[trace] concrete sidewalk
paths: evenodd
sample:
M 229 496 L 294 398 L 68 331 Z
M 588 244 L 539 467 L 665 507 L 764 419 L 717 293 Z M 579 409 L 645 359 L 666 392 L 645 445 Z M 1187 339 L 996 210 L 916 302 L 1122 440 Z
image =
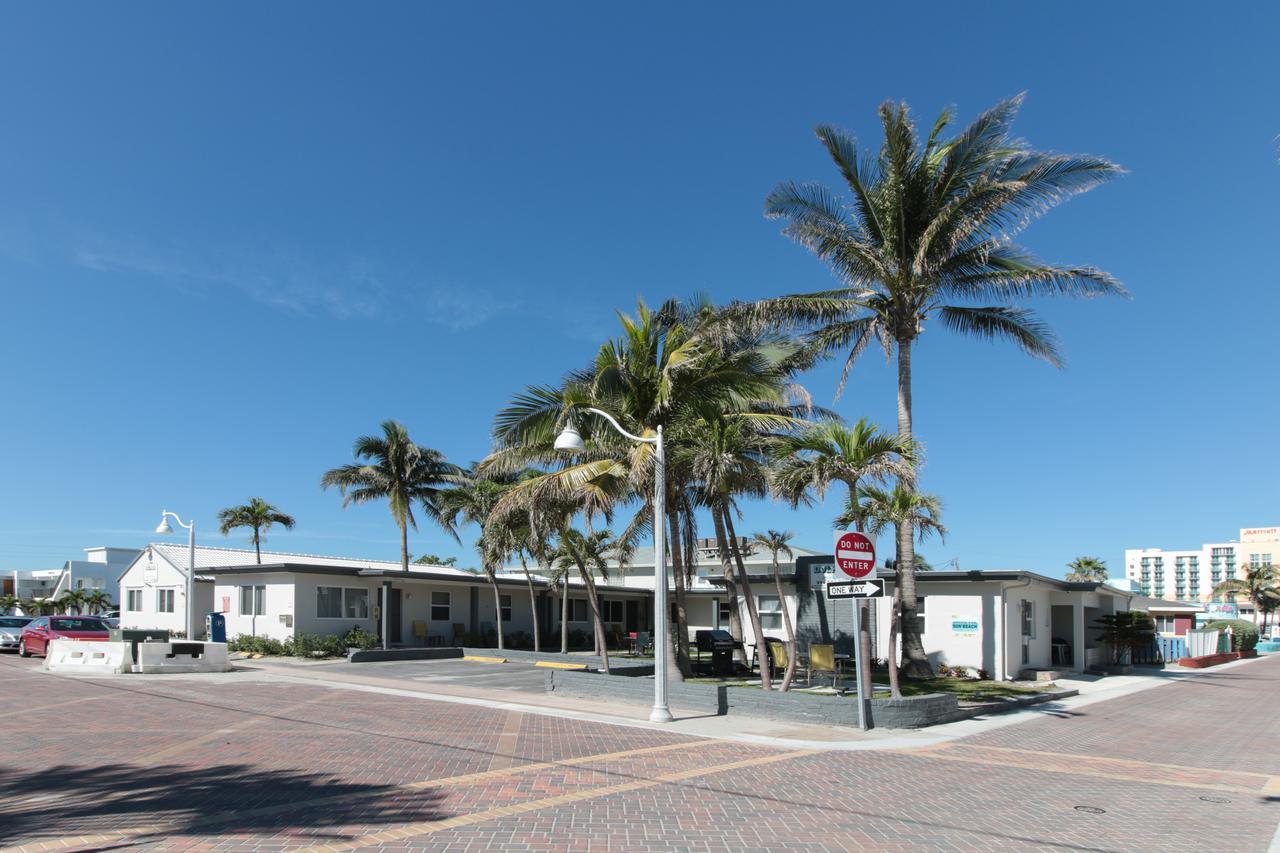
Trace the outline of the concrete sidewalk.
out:
M 315 684 L 334 688 L 509 710 L 667 732 L 689 736 L 797 748 L 837 750 L 898 749 L 934 745 L 1047 716 L 1070 716 L 1089 705 L 1190 679 L 1196 679 L 1250 665 L 1266 658 L 1255 658 L 1202 670 L 1183 670 L 1176 667 L 1134 675 L 1059 679 L 1058 686 L 1079 690 L 1078 696 L 1017 710 L 916 730 L 874 729 L 866 733 L 850 727 L 798 724 L 759 718 L 718 716 L 672 707 L 676 720 L 665 724 L 648 722 L 649 706 L 622 702 L 603 702 L 516 690 L 468 685 L 465 680 L 418 679 L 377 674 L 378 663 L 320 667 L 309 663 L 264 659 L 236 662 L 245 671 L 265 680 Z M 517 663 L 495 664 L 456 662 L 453 666 L 533 670 L 532 665 Z

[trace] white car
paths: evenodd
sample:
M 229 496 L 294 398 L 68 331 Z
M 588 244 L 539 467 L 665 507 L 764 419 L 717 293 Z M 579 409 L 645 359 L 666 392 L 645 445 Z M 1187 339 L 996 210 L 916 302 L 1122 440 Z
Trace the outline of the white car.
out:
M 0 616 L 0 650 L 11 651 L 17 651 L 22 628 L 32 621 L 33 617 L 21 616 Z

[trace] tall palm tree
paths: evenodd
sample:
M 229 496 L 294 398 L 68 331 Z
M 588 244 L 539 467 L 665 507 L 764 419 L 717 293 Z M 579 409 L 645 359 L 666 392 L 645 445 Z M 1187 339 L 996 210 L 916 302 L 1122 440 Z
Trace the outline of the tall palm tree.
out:
M 1230 601 L 1238 595 L 1243 595 L 1254 605 L 1255 609 L 1264 614 L 1276 608 L 1271 606 L 1272 601 L 1280 600 L 1280 571 L 1270 564 L 1251 564 L 1246 570 L 1243 578 L 1232 578 L 1222 581 L 1213 587 L 1213 596 L 1227 596 Z
M 112 599 L 109 593 L 102 589 L 96 589 L 87 590 L 84 595 L 85 604 L 89 609 L 89 613 L 97 613 L 105 611 L 111 608 L 112 603 Z
M 850 428 L 829 417 L 781 439 L 773 449 L 774 465 L 771 475 L 771 485 L 775 495 L 787 501 L 794 508 L 811 503 L 811 496 L 821 500 L 835 484 L 844 485 L 846 505 L 854 507 L 854 517 L 848 520 L 836 518 L 836 527 L 843 529 L 851 524 L 857 531 L 864 532 L 865 521 L 857 512 L 858 503 L 850 498 L 859 494 L 863 483 L 881 483 L 891 478 L 909 482 L 920 459 L 919 448 L 913 440 L 900 435 L 881 432 L 878 426 L 863 418 Z M 861 627 L 857 640 L 863 661 L 870 660 L 871 649 L 869 602 L 855 602 L 862 610 Z M 864 695 L 872 695 L 870 666 L 863 666 L 863 686 Z
M 337 487 L 343 496 L 343 506 L 386 499 L 401 535 L 402 568 L 407 571 L 409 563 L 407 528 L 418 529 L 413 507 L 416 502 L 428 517 L 439 522 L 440 516 L 437 500 L 442 490 L 459 479 L 461 469 L 447 461 L 439 451 L 417 445 L 411 440 L 405 427 L 393 419 L 381 424 L 382 436 L 361 436 L 354 442 L 353 455 L 363 464 L 350 464 L 329 470 L 321 478 L 321 488 Z
M 1080 556 L 1066 565 L 1070 572 L 1066 575 L 1066 581 L 1077 582 L 1094 582 L 1101 583 L 1106 581 L 1108 577 L 1108 571 L 1104 560 L 1096 557 Z
M 593 616 L 596 644 L 601 658 L 603 671 L 608 673 L 610 665 L 602 612 L 595 582 L 595 575 L 607 580 L 609 556 L 621 556 L 625 562 L 625 545 L 618 540 L 612 532 L 606 530 L 585 534 L 569 526 L 560 533 L 557 549 L 557 564 L 566 571 L 576 568 L 584 584 Z
M 874 487 L 862 487 L 857 498 L 857 509 L 845 513 L 851 516 L 854 512 L 865 523 L 866 533 L 876 537 L 892 526 L 897 534 L 904 528 L 910 528 L 921 541 L 934 534 L 944 539 L 947 531 L 940 519 L 942 508 L 941 500 L 935 496 L 917 492 L 898 481 L 891 490 Z M 898 570 L 895 577 L 893 605 L 891 615 L 889 645 L 887 657 L 891 691 L 895 698 L 900 697 L 897 639 L 899 633 L 907 634 L 903 624 L 908 618 L 914 621 L 910 629 L 918 637 L 919 633 L 914 622 L 916 615 L 913 607 L 909 612 L 902 604 L 907 600 L 916 601 L 915 572 L 905 573 Z
M 277 524 L 287 529 L 293 529 L 296 524 L 295 519 L 258 497 L 251 497 L 248 503 L 223 509 L 218 514 L 221 535 L 228 535 L 231 530 L 238 528 L 250 528 L 252 532 L 249 540 L 255 548 L 256 562 L 261 565 L 261 552 L 260 547 L 264 531 Z
M 795 536 L 791 531 L 782 532 L 770 529 L 763 532 L 758 531 L 752 534 L 752 542 L 770 552 L 771 556 L 772 572 L 775 582 L 776 590 L 782 610 L 788 645 L 788 659 L 780 690 L 784 692 L 788 691 L 796 669 L 797 651 L 795 632 L 781 580 L 779 562 L 779 554 L 786 554 L 789 559 L 794 555 L 789 543 Z
M 1122 170 L 1101 157 L 1042 153 L 1010 135 L 1022 96 L 996 104 L 953 137 L 944 138 L 954 114 L 944 109 L 923 141 L 905 104 L 883 103 L 879 111 L 884 137 L 877 153 L 860 147 L 847 133 L 824 124 L 815 130 L 853 197 L 849 206 L 822 185 L 786 183 L 775 188 L 766 199 L 765 215 L 787 220 L 786 233 L 828 263 L 841 283 L 840 289 L 764 301 L 755 310 L 760 316 L 814 325 L 813 345 L 822 352 L 846 351 L 844 375 L 873 341 L 897 361 L 898 433 L 913 438 L 912 359 L 914 344 L 932 319 L 955 332 L 979 338 L 1010 340 L 1029 354 L 1056 366 L 1062 361 L 1054 334 L 1032 312 L 1013 303 L 1024 297 L 1042 295 L 1093 296 L 1125 292 L 1115 279 L 1095 267 L 1047 264 L 1012 239 L 1034 219 L 1056 205 L 1117 176 Z M 924 677 L 931 669 L 909 617 L 904 643 L 908 675 Z M 913 528 L 906 522 L 897 531 L 897 566 L 907 576 L 914 570 Z M 903 611 L 913 615 L 916 603 L 906 594 Z

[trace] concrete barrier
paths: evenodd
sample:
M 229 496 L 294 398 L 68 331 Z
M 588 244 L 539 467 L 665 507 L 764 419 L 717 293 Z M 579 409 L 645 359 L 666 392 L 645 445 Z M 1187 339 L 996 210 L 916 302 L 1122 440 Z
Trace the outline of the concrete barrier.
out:
M 416 660 L 429 660 L 463 658 L 463 649 L 455 647 L 413 647 L 411 648 L 379 649 L 349 649 L 347 661 L 353 663 Z
M 137 658 L 132 671 L 144 673 L 190 673 L 231 671 L 225 643 L 172 641 L 168 642 L 143 642 L 136 645 Z
M 90 675 L 104 675 L 129 672 L 132 664 L 131 644 L 126 642 L 106 642 L 64 639 L 54 639 L 50 642 L 44 661 L 44 669 L 53 672 Z

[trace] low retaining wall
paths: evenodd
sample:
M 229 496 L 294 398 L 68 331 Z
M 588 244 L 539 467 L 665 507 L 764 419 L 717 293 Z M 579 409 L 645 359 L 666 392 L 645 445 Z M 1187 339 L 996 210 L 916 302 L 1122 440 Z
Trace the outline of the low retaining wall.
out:
M 1244 651 L 1219 653 L 1219 654 L 1180 658 L 1177 665 L 1189 668 L 1205 668 L 1245 658 L 1252 658 L 1257 656 L 1257 649 L 1252 649 Z
M 587 699 L 628 701 L 640 704 L 651 704 L 654 696 L 654 682 L 647 678 L 629 678 L 624 676 L 562 670 L 548 670 L 545 679 L 546 692 Z M 668 684 L 668 700 L 670 704 L 683 709 L 721 715 L 727 713 L 728 703 L 725 695 L 730 689 L 721 685 L 673 683 Z
M 354 649 L 349 650 L 347 660 L 352 663 L 367 662 L 413 660 L 429 660 L 459 658 L 463 657 L 463 649 L 454 647 L 417 647 L 413 648 L 379 649 L 358 650 Z

